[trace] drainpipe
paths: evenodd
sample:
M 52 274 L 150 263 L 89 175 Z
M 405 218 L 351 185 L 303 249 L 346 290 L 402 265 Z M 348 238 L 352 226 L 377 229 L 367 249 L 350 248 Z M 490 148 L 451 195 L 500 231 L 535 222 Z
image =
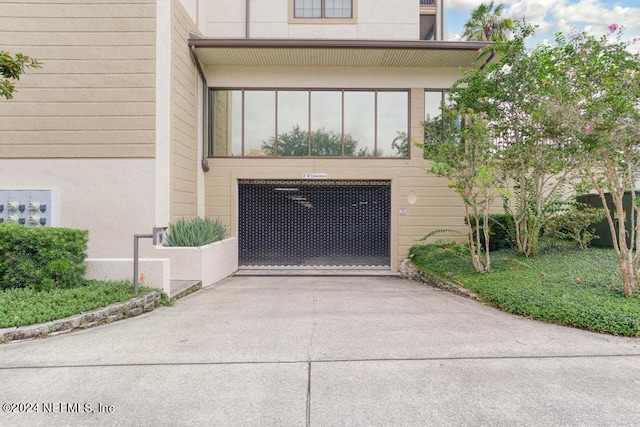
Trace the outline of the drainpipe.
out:
M 245 7 L 246 11 L 245 34 L 245 38 L 250 38 L 250 0 L 246 0 L 246 5 Z
M 204 172 L 208 172 L 210 168 L 207 157 L 208 145 L 208 84 L 194 46 L 191 46 L 191 54 L 197 68 L 200 77 L 203 83 L 203 114 L 202 118 L 203 126 L 202 154 L 201 163 L 201 167 Z
M 485 61 L 480 67 L 480 70 L 483 70 L 488 63 L 496 56 L 496 52 L 495 49 L 492 49 L 490 53 L 488 58 Z
M 445 26 L 444 17 L 444 1 L 442 1 L 438 4 L 437 13 L 438 14 L 439 14 L 440 21 L 439 25 L 437 24 L 435 25 L 440 27 L 440 31 L 439 40 L 444 40 L 445 38 L 445 31 L 444 24 Z M 437 17 L 436 20 L 437 22 Z

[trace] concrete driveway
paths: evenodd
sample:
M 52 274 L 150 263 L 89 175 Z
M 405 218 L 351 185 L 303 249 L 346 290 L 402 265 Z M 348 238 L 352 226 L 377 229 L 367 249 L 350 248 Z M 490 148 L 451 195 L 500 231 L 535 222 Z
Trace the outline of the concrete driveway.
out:
M 608 336 L 523 319 L 421 284 L 392 277 L 235 277 L 180 300 L 175 304 L 129 320 L 61 336 L 0 346 L 0 426 L 66 425 L 234 425 L 332 426 L 337 425 L 426 425 L 443 426 L 478 425 L 502 426 L 527 425 L 634 426 L 640 424 L 640 340 Z

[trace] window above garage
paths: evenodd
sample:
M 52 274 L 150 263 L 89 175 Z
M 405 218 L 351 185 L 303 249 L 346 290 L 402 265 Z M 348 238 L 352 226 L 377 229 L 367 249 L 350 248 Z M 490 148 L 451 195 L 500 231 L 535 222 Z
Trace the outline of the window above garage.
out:
M 357 4 L 357 0 L 289 0 L 289 23 L 296 24 L 296 23 L 305 24 L 313 23 L 314 24 L 335 24 L 356 23 L 355 12 Z
M 265 90 L 245 89 L 212 89 L 210 95 L 209 157 L 284 157 L 403 158 L 409 157 L 409 90 L 359 90 L 341 89 L 329 90 L 307 89 L 269 89 Z

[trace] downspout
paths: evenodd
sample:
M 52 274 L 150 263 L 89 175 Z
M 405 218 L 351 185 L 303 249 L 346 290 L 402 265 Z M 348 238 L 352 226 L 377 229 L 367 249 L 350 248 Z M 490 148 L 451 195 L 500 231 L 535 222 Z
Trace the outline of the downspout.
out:
M 496 56 L 496 52 L 493 48 L 490 52 L 489 56 L 485 61 L 479 68 L 481 70 L 483 70 L 484 69 L 486 65 L 488 65 L 491 60 Z
M 245 8 L 246 12 L 245 33 L 245 38 L 250 38 L 250 0 L 246 0 L 246 4 Z
M 191 54 L 194 61 L 200 77 L 203 83 L 203 104 L 202 121 L 203 125 L 202 134 L 202 150 L 201 167 L 204 172 L 208 172 L 210 169 L 207 156 L 208 148 L 208 84 L 196 52 L 195 46 L 191 46 Z
M 444 1 L 441 1 L 438 5 L 437 9 L 437 13 L 439 16 L 439 23 L 436 23 L 436 26 L 440 28 L 440 34 L 436 34 L 436 39 L 437 37 L 440 41 L 445 39 L 444 16 Z

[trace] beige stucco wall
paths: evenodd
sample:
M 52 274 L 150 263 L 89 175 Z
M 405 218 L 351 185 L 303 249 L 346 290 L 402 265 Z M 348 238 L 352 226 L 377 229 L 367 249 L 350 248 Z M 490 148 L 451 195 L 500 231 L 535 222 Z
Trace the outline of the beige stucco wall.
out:
M 36 58 L 44 64 L 42 69 L 28 71 L 18 82 L 15 98 L 10 101 L 0 101 L 0 158 L 142 158 L 154 157 L 155 60 L 155 0 L 105 0 L 98 3 L 61 0 L 55 2 L 34 0 L 27 2 L 0 0 L 0 48 L 12 52 L 21 52 Z
M 173 7 L 172 11 L 171 104 L 171 214 L 172 220 L 182 217 L 192 217 L 197 215 L 197 179 L 198 155 L 198 102 L 202 102 L 198 96 L 196 66 L 191 56 L 187 42 L 190 32 L 196 32 L 195 25 L 181 4 L 179 0 L 172 0 Z
M 411 146 L 411 159 L 324 159 L 320 158 L 270 159 L 217 158 L 209 159 L 211 170 L 205 177 L 207 216 L 220 217 L 222 221 L 231 225 L 231 234 L 237 237 L 237 179 L 301 179 L 304 172 L 327 173 L 329 180 L 352 180 L 383 179 L 392 181 L 391 243 L 392 269 L 397 270 L 400 261 L 406 257 L 410 247 L 416 244 L 416 240 L 433 230 L 447 228 L 464 232 L 464 210 L 461 200 L 447 185 L 447 181 L 427 173 L 428 164 L 417 147 Z M 385 88 L 410 89 L 411 139 L 419 142 L 423 136 L 420 124 L 424 117 L 424 88 L 438 89 L 450 87 L 451 83 L 457 78 L 459 71 L 451 69 L 381 69 L 313 68 L 261 68 L 259 72 L 248 67 L 212 68 L 207 69 L 208 79 L 222 87 L 250 87 L 345 88 Z M 417 199 L 414 204 L 409 204 L 409 192 L 415 192 Z M 441 234 L 439 238 L 460 238 L 456 235 Z M 400 215 L 401 207 L 406 215 Z
M 230 0 L 198 0 L 195 6 L 193 0 L 184 0 L 192 14 L 197 14 L 198 23 L 205 37 L 220 38 L 245 38 L 248 32 L 250 38 L 349 39 L 401 39 L 410 40 L 419 38 L 419 0 L 395 0 L 390 8 L 389 0 L 353 0 L 354 8 L 354 19 L 340 19 L 316 21 L 291 19 L 293 4 L 293 0 L 250 1 L 249 24 L 247 29 L 246 1 Z
M 140 233 L 151 233 L 153 225 L 153 201 L 154 179 L 154 159 L 0 159 L 0 182 L 3 189 L 50 189 L 58 191 L 59 199 L 58 214 L 59 226 L 89 230 L 88 256 L 96 258 L 109 257 L 124 257 L 131 258 L 133 254 L 133 235 Z M 140 243 L 143 256 L 151 254 L 151 240 L 145 240 Z

